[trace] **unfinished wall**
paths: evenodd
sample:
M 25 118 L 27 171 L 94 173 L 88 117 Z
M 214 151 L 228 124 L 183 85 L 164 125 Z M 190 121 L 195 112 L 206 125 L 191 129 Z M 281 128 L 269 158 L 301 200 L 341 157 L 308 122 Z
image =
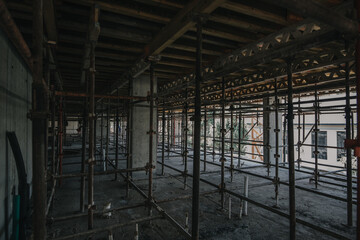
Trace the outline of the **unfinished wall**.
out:
M 16 165 L 10 145 L 6 138 L 6 131 L 15 131 L 18 139 L 24 160 L 28 179 L 28 183 L 31 183 L 32 175 L 32 146 L 31 142 L 32 136 L 31 121 L 26 117 L 31 107 L 31 89 L 32 77 L 30 72 L 20 56 L 5 35 L 0 29 L 0 121 L 0 240 L 10 239 L 12 231 L 12 210 L 13 200 L 14 194 L 18 194 L 18 181 Z

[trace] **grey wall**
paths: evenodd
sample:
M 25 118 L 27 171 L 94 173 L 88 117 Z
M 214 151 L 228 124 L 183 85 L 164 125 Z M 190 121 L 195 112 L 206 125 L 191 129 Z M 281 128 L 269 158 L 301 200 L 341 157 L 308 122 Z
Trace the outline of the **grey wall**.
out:
M 135 104 L 132 108 L 132 119 L 131 121 L 132 135 L 131 139 L 132 143 L 132 167 L 144 167 L 148 163 L 149 159 L 149 136 L 147 133 L 150 128 L 150 111 L 148 102 L 143 102 Z M 147 96 L 150 89 L 150 83 L 149 76 L 143 75 L 133 80 L 132 91 L 132 96 Z M 157 135 L 153 135 L 153 165 L 157 165 L 156 164 Z M 153 118 L 153 127 L 154 131 L 157 131 L 157 110 L 155 107 Z M 157 82 L 155 78 L 154 85 L 154 93 L 156 93 L 157 86 Z
M 9 41 L 4 33 L 0 29 L 0 240 L 4 240 L 10 238 L 12 229 L 12 217 L 13 189 L 17 195 L 17 189 L 18 181 L 16 165 L 11 148 L 6 138 L 6 131 L 15 131 L 18 139 L 25 163 L 28 179 L 28 183 L 31 183 L 32 175 L 32 137 L 31 121 L 27 119 L 27 114 L 31 107 L 31 87 L 32 79 L 31 74 L 28 70 L 26 65 L 16 50 Z M 5 225 L 7 218 L 9 222 L 8 229 Z
M 276 129 L 275 112 L 276 111 L 270 111 L 272 112 L 266 111 L 268 112 L 264 112 L 263 119 L 263 131 L 264 145 L 268 145 L 271 147 L 269 148 L 264 147 L 264 152 L 263 150 L 264 158 L 264 163 L 266 163 L 270 162 L 270 164 L 275 164 L 276 160 L 275 156 L 274 156 L 276 152 L 276 132 L 274 132 L 274 129 Z M 283 124 L 282 119 L 282 112 L 278 111 L 278 127 L 279 131 L 278 135 L 279 139 L 279 146 L 281 145 L 282 145 L 283 130 L 282 129 Z M 274 97 L 268 98 L 263 98 L 264 104 L 269 105 L 274 105 L 275 101 Z M 281 162 L 281 158 L 283 150 L 283 149 L 284 148 L 280 147 L 278 149 L 278 154 L 280 155 L 279 159 L 279 163 Z M 264 110 L 270 109 L 268 108 L 264 108 Z

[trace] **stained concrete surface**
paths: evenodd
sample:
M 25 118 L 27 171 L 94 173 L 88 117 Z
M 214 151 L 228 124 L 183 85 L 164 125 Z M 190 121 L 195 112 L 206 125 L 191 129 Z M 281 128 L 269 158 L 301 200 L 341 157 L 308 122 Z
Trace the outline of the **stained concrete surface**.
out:
M 289 223 L 288 219 L 248 203 L 248 216 L 238 217 L 240 203 L 238 199 L 232 198 L 232 218 L 228 220 L 228 202 L 225 203 L 225 210 L 220 210 L 220 196 L 218 192 L 200 197 L 200 239 L 289 239 Z M 296 194 L 296 211 L 297 217 L 322 227 L 336 232 L 350 239 L 355 239 L 355 227 L 346 227 L 346 202 L 335 200 L 297 189 Z M 100 211 L 107 202 L 112 202 L 112 208 L 142 203 L 146 200 L 133 189 L 130 189 L 130 194 L 127 200 L 125 196 L 125 183 L 121 177 L 115 182 L 113 174 L 104 176 L 95 176 L 95 203 Z M 154 175 L 154 192 L 155 200 L 159 202 L 166 199 L 192 194 L 192 179 L 188 178 L 188 189 L 183 191 L 183 176 L 173 170 L 165 167 L 165 176 Z M 56 190 L 54 205 L 49 216 L 61 216 L 78 213 L 79 207 L 79 193 L 80 183 L 79 179 L 64 179 L 61 187 Z M 185 239 L 166 219 L 161 219 L 139 224 L 139 239 Z M 274 185 L 263 179 L 257 177 L 249 176 L 249 197 L 268 206 L 274 206 Z M 99 228 L 148 216 L 145 206 L 113 213 L 109 219 L 99 216 L 95 217 L 94 228 Z M 48 226 L 49 235 L 53 237 L 63 236 L 87 230 L 87 216 L 81 218 L 60 222 L 56 222 Z M 185 214 L 189 214 L 189 225 L 191 229 L 191 199 L 183 199 L 158 204 L 184 227 L 185 225 Z M 334 239 L 324 234 L 297 223 L 297 239 Z M 227 188 L 239 193 L 243 193 L 243 180 L 245 173 L 234 173 L 234 181 L 230 183 L 230 173 L 226 171 L 225 179 Z M 220 167 L 207 164 L 207 172 L 202 172 L 201 177 L 215 183 L 220 183 Z M 114 239 L 134 239 L 135 225 L 113 230 Z M 288 212 L 288 186 L 280 185 L 280 194 L 279 211 Z M 345 197 L 346 193 L 344 188 L 321 184 L 318 190 L 339 196 Z M 166 163 L 178 169 L 183 169 L 182 158 L 171 153 L 169 158 L 164 159 Z M 148 182 L 146 178 L 133 180 L 143 191 L 147 193 Z M 314 185 L 307 179 L 296 181 L 296 184 L 307 188 L 314 189 Z M 265 167 L 247 169 L 248 171 L 266 176 L 267 172 Z M 80 165 L 66 165 L 63 172 L 78 172 Z M 215 190 L 213 187 L 201 182 L 200 188 L 201 192 Z M 286 169 L 280 169 L 280 179 L 286 182 L 288 173 Z M 78 156 L 64 158 L 64 163 L 81 161 Z M 92 235 L 92 239 L 107 239 L 107 233 Z M 296 172 L 296 178 L 307 176 L 302 173 Z M 192 162 L 189 158 L 189 173 L 192 173 Z M 242 167 L 254 166 L 254 163 L 245 163 Z M 120 161 L 120 167 L 125 167 L 125 161 Z M 102 169 L 101 164 L 96 167 L 97 172 Z M 80 145 L 73 145 L 72 148 L 80 148 Z M 211 160 L 213 156 L 208 155 L 207 159 Z M 357 209 L 354 204 L 354 216 Z M 273 168 L 269 176 L 273 176 Z M 85 237 L 73 239 L 89 239 Z M 158 161 L 161 155 L 158 151 Z M 158 214 L 154 209 L 153 215 Z M 121 159 L 126 158 L 122 154 Z
M 32 134 L 31 121 L 26 117 L 31 107 L 31 90 L 32 78 L 30 72 L 20 56 L 5 35 L 0 29 L 0 240 L 10 239 L 12 234 L 13 218 L 13 201 L 14 195 L 18 194 L 18 180 L 16 164 L 11 148 L 6 137 L 6 131 L 14 131 L 18 139 L 24 162 L 27 175 L 28 183 L 31 184 L 32 176 Z

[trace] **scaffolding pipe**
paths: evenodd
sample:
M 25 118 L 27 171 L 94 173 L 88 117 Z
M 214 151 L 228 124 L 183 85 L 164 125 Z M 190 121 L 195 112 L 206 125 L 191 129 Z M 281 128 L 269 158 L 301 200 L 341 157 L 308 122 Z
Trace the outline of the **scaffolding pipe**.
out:
M 51 151 L 52 155 L 51 160 L 51 173 L 54 174 L 56 173 L 56 152 L 55 148 L 56 138 L 55 132 L 56 132 L 55 124 L 56 112 L 55 113 L 56 107 L 56 99 L 54 93 L 52 96 L 51 116 L 51 120 L 52 142 Z M 54 86 L 53 87 L 54 89 Z
M 226 135 L 225 123 L 225 79 L 226 78 L 222 77 L 222 107 L 221 126 L 221 160 L 220 158 L 221 166 L 221 181 L 220 185 L 221 203 L 221 207 L 223 210 L 224 206 L 224 200 L 225 202 L 224 196 L 225 182 L 224 178 L 225 172 L 224 174 L 225 164 L 225 133 Z
M 165 124 L 166 120 L 165 115 L 165 111 L 163 108 L 162 113 L 162 148 L 161 155 L 162 153 L 161 157 L 162 161 L 161 176 L 162 174 L 164 177 L 164 165 L 163 167 L 165 156 L 164 157 L 165 153 Z
M 215 107 L 214 105 L 213 118 L 213 128 L 212 126 L 213 130 L 213 141 L 212 139 L 213 143 L 213 153 L 212 151 L 213 159 L 213 163 L 215 159 L 215 131 L 216 127 L 215 120 L 215 113 L 216 115 L 215 111 Z
M 204 154 L 204 173 L 206 170 L 206 166 L 207 150 L 207 109 L 205 105 L 204 108 L 204 112 L 205 110 L 204 115 L 204 148 L 203 146 Z
M 287 126 L 287 117 L 284 117 L 283 128 L 283 159 L 282 163 L 285 164 L 286 160 L 286 150 L 287 144 L 286 140 Z M 284 110 L 284 115 L 287 116 L 287 109 Z M 286 96 L 284 100 L 285 104 L 289 104 L 287 102 Z
M 249 203 L 264 209 L 279 215 L 283 217 L 290 218 L 290 215 L 277 209 L 267 205 L 263 204 L 245 196 L 234 192 L 228 189 L 225 189 L 226 193 L 227 193 L 240 199 L 240 200 L 247 201 Z M 338 239 L 350 240 L 350 239 L 342 235 L 324 228 L 301 219 L 295 218 L 296 222 L 315 230 Z M 219 185 L 211 182 L 202 178 L 199 180 L 207 184 L 216 188 L 217 189 L 221 188 L 220 187 Z M 175 171 L 180 172 L 182 171 L 174 167 L 168 165 L 164 165 L 167 167 Z M 188 174 L 189 177 L 192 177 L 192 174 Z M 236 169 L 237 171 L 241 171 L 242 173 L 242 170 Z M 261 177 L 268 178 L 264 176 L 263 176 Z
M 184 189 L 185 191 L 187 187 L 187 183 L 188 163 L 188 130 L 189 132 L 188 125 L 188 104 L 186 101 L 184 110 L 185 112 L 185 126 L 184 133 L 185 137 L 184 142 L 184 150 L 183 154 L 184 164 L 184 171 L 183 175 L 184 179 Z M 186 97 L 187 95 L 187 89 L 186 91 Z
M 314 141 L 315 139 L 314 146 L 314 152 L 313 152 L 315 156 L 315 168 L 314 172 L 315 186 L 316 190 L 318 187 L 318 153 L 319 155 L 318 146 L 318 131 L 319 133 L 318 124 L 318 120 L 319 122 L 318 115 L 318 97 L 317 86 L 315 83 L 315 93 L 314 98 L 315 96 L 314 108 L 315 112 L 314 113 L 315 118 L 314 129 Z
M 170 117 L 168 113 L 167 129 L 167 154 L 168 152 L 167 156 L 169 159 L 170 151 L 170 129 L 171 131 L 170 124 Z
M 357 136 L 359 142 L 360 136 L 360 39 L 358 38 L 357 37 L 355 50 L 356 72 L 356 82 L 357 104 Z M 357 201 L 357 226 L 356 224 L 357 239 L 360 239 L 360 200 L 360 160 L 359 153 L 357 153 Z M 356 10 L 357 14 L 357 27 L 359 27 L 360 15 L 360 0 L 354 0 Z M 354 130 L 352 133 L 354 134 Z
M 33 221 L 34 239 L 45 240 L 47 236 L 46 229 L 47 185 L 46 182 L 46 164 L 47 160 L 45 159 L 46 145 L 46 126 L 47 118 L 44 113 L 48 111 L 48 102 L 46 88 L 42 82 L 43 76 L 43 35 L 44 37 L 43 28 L 43 0 L 33 0 L 33 54 L 34 52 L 33 81 L 32 85 L 33 89 L 33 97 L 34 101 L 32 106 L 33 110 L 32 114 L 33 150 L 33 205 L 34 203 Z
M 101 160 L 106 160 L 104 159 L 103 158 L 103 147 L 104 149 L 103 144 L 103 126 L 104 128 L 103 124 L 104 114 L 103 107 L 104 103 L 103 105 L 103 100 L 101 100 L 101 112 L 100 127 L 100 148 Z
M 1 24 L 8 37 L 17 49 L 20 54 L 28 66 L 31 72 L 32 70 L 33 72 L 34 64 L 34 60 L 38 60 L 35 57 L 37 57 L 35 51 L 34 53 L 34 58 L 32 55 L 29 47 L 23 37 L 23 36 L 20 31 L 6 6 L 6 4 L 4 0 L 0 0 L 0 18 Z M 40 34 L 40 30 L 36 33 Z M 36 10 L 32 12 L 35 14 Z
M 289 204 L 290 212 L 289 216 L 290 224 L 290 240 L 296 240 L 296 228 L 295 195 L 295 177 L 294 154 L 294 130 L 293 119 L 294 115 L 293 110 L 293 88 L 292 83 L 293 85 L 292 78 L 292 60 L 288 60 L 287 65 L 287 71 L 288 93 L 288 112 L 287 116 L 288 128 L 288 147 L 289 179 Z
M 234 149 L 233 145 L 234 137 L 234 130 L 233 113 L 233 109 L 234 109 L 233 105 L 230 105 L 230 110 L 231 114 L 230 121 L 230 156 L 230 168 L 231 182 L 233 181 L 233 177 L 234 159 Z
M 352 226 L 352 221 L 353 216 L 352 215 L 352 162 L 351 149 L 347 147 L 346 152 L 346 165 L 347 187 L 347 224 L 348 226 Z M 351 139 L 351 117 L 350 112 L 351 114 L 350 101 L 350 83 L 349 74 L 350 70 L 349 66 L 349 62 L 346 62 L 345 67 L 346 75 L 345 80 L 346 78 L 346 106 L 345 110 L 346 130 L 346 139 Z
M 60 176 L 62 173 L 62 169 L 63 151 L 63 137 L 64 131 L 63 122 L 64 124 L 63 117 L 63 106 L 62 97 L 60 97 L 59 102 L 59 106 L 58 125 L 58 156 L 59 172 Z M 59 185 L 60 187 L 62 182 L 60 178 L 59 183 Z
M 117 96 L 111 95 L 104 95 L 94 94 L 94 97 L 97 98 L 101 98 L 100 100 L 106 99 L 110 100 L 111 99 L 120 100 L 118 99 L 129 100 L 138 100 L 139 102 L 146 101 L 147 99 L 146 97 L 138 96 L 127 96 L 115 95 Z M 70 97 L 85 97 L 85 98 L 89 97 L 89 94 L 85 93 L 68 92 L 60 91 L 55 91 L 55 95 L 57 96 Z
M 120 122 L 119 115 L 119 110 L 120 109 L 116 108 L 116 120 L 113 122 L 115 122 L 114 126 L 115 124 L 115 165 L 116 169 L 118 169 L 119 153 L 119 120 Z M 117 180 L 117 175 L 115 172 L 115 180 Z M 119 89 L 117 89 L 117 95 L 119 95 Z M 119 104 L 119 100 L 117 100 L 118 105 Z
M 300 96 L 299 94 L 298 103 L 298 115 L 297 113 L 298 121 L 298 127 L 297 125 L 298 134 L 297 151 L 298 149 L 297 156 L 297 161 L 298 169 L 300 169 L 301 161 L 301 150 L 300 152 L 301 144 L 301 115 L 300 100 Z
M 87 99 L 85 99 L 84 104 L 83 118 L 82 135 L 82 147 L 81 166 L 81 173 L 85 174 L 86 154 L 86 143 L 87 123 L 87 117 L 86 117 L 88 113 L 87 110 Z M 80 211 L 83 212 L 85 211 L 85 187 L 86 185 L 85 180 L 85 176 L 83 176 L 81 177 L 80 196 Z
M 110 99 L 108 99 L 107 111 L 106 116 L 106 138 L 105 155 L 105 160 L 104 162 L 105 166 L 105 170 L 109 169 L 108 168 L 108 166 L 107 162 L 109 161 L 109 152 L 110 134 Z
M 95 153 L 95 100 L 94 96 L 95 92 L 95 72 L 96 74 L 95 65 L 95 49 L 97 38 L 100 28 L 98 21 L 99 9 L 97 6 L 93 6 L 92 10 L 91 29 L 93 29 L 90 34 L 90 65 L 89 72 L 90 76 L 89 81 L 89 121 L 89 148 L 88 171 L 88 207 L 88 230 L 93 229 L 93 212 L 95 207 L 94 202 L 94 175 Z
M 277 84 L 277 78 L 275 78 L 275 130 L 274 128 L 275 136 L 275 156 L 274 154 L 275 160 L 275 205 L 277 208 L 279 201 L 279 160 L 280 156 L 279 151 L 279 134 L 280 130 L 279 127 L 279 123 L 278 108 L 279 104 Z
M 126 168 L 130 168 L 131 166 L 131 138 L 130 140 L 131 134 L 131 126 L 130 124 L 131 118 L 130 114 L 131 116 L 130 100 L 127 101 L 126 109 L 127 113 L 126 124 Z M 125 177 L 126 185 L 126 198 L 130 197 L 129 196 L 129 179 L 130 173 L 128 172 L 126 172 L 126 179 Z M 131 83 L 128 88 L 129 94 L 131 91 Z
M 242 139 L 241 141 L 242 137 L 242 113 L 241 109 L 239 110 L 238 121 L 238 162 L 237 167 L 240 168 L 241 166 L 241 145 Z M 239 102 L 239 107 L 240 109 L 241 107 L 241 102 Z
M 153 199 L 152 194 L 153 182 L 152 184 L 153 178 L 153 147 L 154 136 L 156 133 L 154 130 L 154 78 L 154 63 L 155 62 L 151 61 L 150 66 L 150 90 L 149 94 L 150 108 L 150 113 L 149 140 L 149 160 L 148 165 L 149 169 L 148 188 L 148 207 L 149 212 L 148 213 L 150 217 L 152 214 L 152 205 Z
M 199 239 L 199 216 L 200 194 L 199 196 L 200 188 L 200 155 L 201 123 L 201 93 L 200 84 L 202 80 L 202 26 L 203 20 L 201 16 L 198 16 L 197 27 L 197 39 L 196 62 L 196 68 L 195 91 L 195 104 L 194 127 L 194 153 L 193 164 L 193 187 L 192 210 L 192 239 L 195 240 Z
M 174 143 L 173 139 L 174 141 L 174 127 L 175 129 L 174 122 L 173 113 L 174 112 L 170 111 L 170 144 L 171 148 L 169 149 L 173 148 Z

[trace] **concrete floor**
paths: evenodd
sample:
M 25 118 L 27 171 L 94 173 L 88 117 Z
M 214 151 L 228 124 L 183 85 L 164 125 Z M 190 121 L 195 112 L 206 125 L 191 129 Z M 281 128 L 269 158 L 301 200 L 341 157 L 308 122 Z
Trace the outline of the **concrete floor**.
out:
M 240 203 L 238 199 L 232 198 L 232 217 L 228 220 L 228 197 L 227 195 L 224 211 L 220 207 L 220 194 L 216 192 L 200 197 L 200 239 L 289 239 L 289 224 L 288 219 L 248 203 L 248 215 L 239 220 L 239 209 Z M 297 189 L 296 194 L 296 213 L 299 218 L 335 232 L 349 239 L 355 239 L 355 227 L 346 227 L 346 203 Z M 98 210 L 102 210 L 106 203 L 111 202 L 113 208 L 144 203 L 145 199 L 134 189 L 130 189 L 129 198 L 125 198 L 125 183 L 120 176 L 114 182 L 114 175 L 95 176 L 95 203 Z M 192 178 L 188 177 L 188 188 L 184 191 L 183 177 L 177 172 L 165 167 L 165 176 L 160 176 L 161 166 L 157 163 L 157 169 L 154 175 L 154 197 L 157 202 L 167 199 L 192 194 Z M 50 212 L 50 217 L 56 217 L 79 213 L 80 179 L 73 179 L 64 179 L 61 187 L 57 188 L 53 207 Z M 157 219 L 152 221 L 139 224 L 139 239 L 185 239 L 166 219 Z M 249 198 L 270 206 L 274 206 L 274 185 L 265 179 L 249 176 Z M 110 218 L 99 216 L 94 217 L 94 229 L 149 216 L 145 207 L 138 207 L 112 213 Z M 87 216 L 79 218 L 49 224 L 48 229 L 49 236 L 58 237 L 80 232 L 87 230 Z M 189 225 L 191 229 L 191 198 L 159 203 L 165 211 L 183 226 L 185 226 L 185 214 L 189 214 Z M 334 239 L 324 234 L 297 223 L 297 239 Z M 230 183 L 230 173 L 226 171 L 226 187 L 235 192 L 242 193 L 245 174 L 234 172 L 234 181 Z M 207 172 L 202 172 L 201 177 L 213 183 L 220 184 L 220 167 L 207 164 Z M 114 230 L 112 233 L 115 239 L 134 239 L 135 231 L 135 224 Z M 347 193 L 345 188 L 323 184 L 316 190 L 345 198 Z M 288 213 L 288 186 L 280 185 L 280 191 L 279 210 Z M 170 158 L 166 154 L 165 163 L 183 171 L 182 158 L 170 153 Z M 147 176 L 138 176 L 134 181 L 141 189 L 147 192 L 148 184 Z M 65 157 L 64 164 L 74 162 L 80 162 L 80 150 L 71 152 L 73 156 Z M 64 165 L 64 173 L 80 172 L 80 165 Z M 248 168 L 247 171 L 267 176 L 267 169 L 264 167 Z M 296 181 L 296 185 L 314 189 L 314 184 L 307 179 Z M 287 181 L 289 172 L 285 169 L 279 169 L 281 181 Z M 211 186 L 201 182 L 200 188 L 201 192 L 216 190 Z M 93 235 L 91 239 L 108 239 L 108 232 Z M 192 160 L 190 157 L 188 165 L 189 173 L 192 173 Z M 80 149 L 80 144 L 73 144 L 70 149 Z M 249 167 L 257 164 L 246 162 L 242 167 Z M 296 178 L 307 176 L 303 173 L 296 172 Z M 119 161 L 120 168 L 125 167 L 125 161 Z M 101 171 L 103 165 L 97 165 L 95 171 Z M 356 206 L 353 204 L 354 216 L 356 212 Z M 208 160 L 212 162 L 212 156 L 208 155 Z M 274 169 L 271 169 L 270 176 L 273 176 Z M 158 151 L 158 161 L 162 156 Z M 72 239 L 90 239 L 85 237 Z M 153 215 L 158 214 L 154 209 Z M 121 154 L 120 159 L 125 157 Z

